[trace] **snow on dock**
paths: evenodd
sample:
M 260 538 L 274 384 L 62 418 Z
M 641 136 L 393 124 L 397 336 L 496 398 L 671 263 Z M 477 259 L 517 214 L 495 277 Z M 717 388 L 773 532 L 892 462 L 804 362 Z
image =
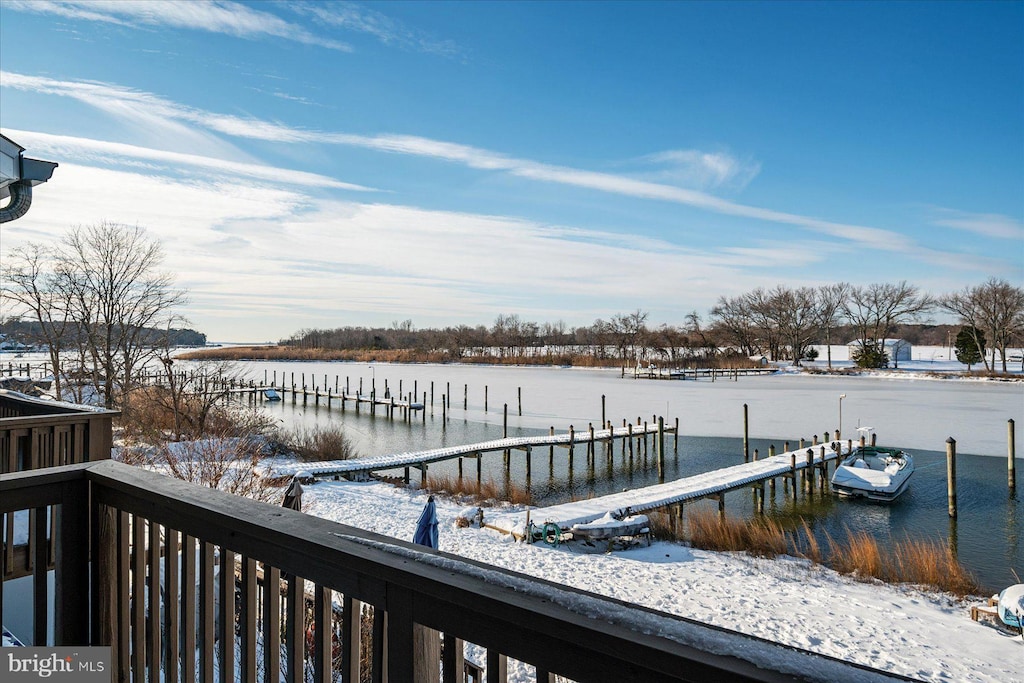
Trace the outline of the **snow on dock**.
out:
M 354 459 L 304 463 L 292 469 L 279 470 L 280 474 L 293 476 L 300 471 L 314 477 L 347 476 L 404 467 L 422 467 L 435 462 L 462 457 L 475 457 L 482 453 L 517 449 L 529 451 L 534 447 L 555 446 L 568 447 L 595 442 L 657 434 L 659 429 L 658 424 L 644 424 L 611 429 L 562 433 L 551 435 L 500 438 L 486 442 Z M 664 426 L 664 433 L 675 432 L 674 427 Z
M 609 513 L 616 517 L 648 511 L 711 496 L 790 474 L 808 467 L 808 451 L 812 452 L 811 467 L 817 467 L 840 456 L 831 443 L 824 447 L 820 445 L 789 451 L 762 459 L 715 470 L 664 483 L 608 495 L 541 508 L 529 509 L 530 520 L 534 525 L 554 523 L 564 530 L 569 530 L 575 524 L 585 524 L 601 518 Z M 524 534 L 528 512 L 524 512 L 488 517 L 487 526 L 507 533 Z M 848 443 L 836 442 L 844 454 L 848 452 Z

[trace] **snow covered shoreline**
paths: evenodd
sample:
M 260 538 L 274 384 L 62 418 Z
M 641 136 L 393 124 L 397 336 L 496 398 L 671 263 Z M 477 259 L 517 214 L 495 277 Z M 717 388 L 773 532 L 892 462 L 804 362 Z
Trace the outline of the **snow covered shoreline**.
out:
M 912 587 L 857 581 L 797 558 L 761 559 L 742 554 L 705 552 L 674 543 L 655 542 L 651 546 L 604 553 L 573 543 L 556 548 L 520 543 L 488 529 L 455 527 L 455 519 L 464 511 L 458 504 L 437 498 L 441 550 L 497 566 L 788 645 L 927 681 L 981 681 L 994 683 L 1017 679 L 1024 668 L 1024 641 L 970 618 L 970 605 L 980 603 L 982 598 L 964 601 Z M 424 492 L 397 489 L 382 483 L 321 482 L 305 487 L 304 512 L 408 541 L 427 496 Z M 511 667 L 510 680 L 521 683 L 533 680 L 525 667 Z

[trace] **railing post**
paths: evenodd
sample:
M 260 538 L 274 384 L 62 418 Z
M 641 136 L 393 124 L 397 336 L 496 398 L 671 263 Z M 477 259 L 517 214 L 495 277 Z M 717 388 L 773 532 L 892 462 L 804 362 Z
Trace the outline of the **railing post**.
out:
M 56 549 L 55 566 L 55 636 L 54 641 L 56 645 L 83 645 L 89 641 L 89 574 L 82 569 L 88 566 L 89 556 L 89 525 L 87 481 L 83 477 L 80 481 L 65 483 L 62 501 L 58 511 L 59 538 Z
M 419 678 L 417 674 L 427 675 L 426 670 L 418 671 L 414 663 L 414 642 L 413 633 L 414 629 L 412 595 L 410 590 L 390 583 L 386 588 L 386 605 L 387 621 L 385 631 L 387 638 L 387 646 L 384 659 L 387 663 L 387 680 L 402 681 L 413 681 L 428 680 Z M 436 661 L 433 666 L 433 672 L 439 671 Z

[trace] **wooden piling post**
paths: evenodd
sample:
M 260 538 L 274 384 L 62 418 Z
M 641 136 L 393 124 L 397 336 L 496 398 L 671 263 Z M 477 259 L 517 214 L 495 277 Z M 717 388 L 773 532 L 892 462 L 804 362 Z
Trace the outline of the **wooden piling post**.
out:
M 464 384 L 464 407 L 463 405 L 464 410 L 468 410 L 468 384 Z
M 808 496 L 813 496 L 814 490 L 814 458 L 812 449 L 808 448 L 806 452 L 806 465 L 804 478 L 806 491 Z
M 447 395 L 442 393 L 442 428 L 446 428 L 447 416 L 447 399 L 446 401 Z
M 571 478 L 572 474 L 574 453 L 574 441 L 575 437 L 574 426 L 570 424 L 569 431 L 568 458 L 568 467 L 569 475 Z
M 488 385 L 485 385 L 484 400 L 484 408 L 485 412 L 488 412 L 488 393 L 489 389 Z
M 1008 432 L 1008 488 L 1012 494 L 1015 490 L 1015 421 L 1011 418 L 1007 422 Z
M 876 447 L 877 443 L 877 433 L 872 433 L 871 438 L 871 445 Z
M 518 411 L 518 415 L 522 417 L 522 391 L 521 387 L 517 387 Z
M 606 410 L 606 395 L 602 394 L 601 399 L 601 425 L 607 425 Z
M 553 472 L 554 449 L 554 445 L 549 445 L 549 470 Z M 555 432 L 554 426 L 550 426 L 549 431 L 549 436 L 554 436 Z
M 743 406 L 743 447 L 744 463 L 750 462 L 749 437 L 748 408 L 748 404 L 744 403 Z
M 798 487 L 797 487 L 796 452 L 790 452 L 790 477 L 792 480 L 792 488 L 794 500 L 796 500 Z
M 949 436 L 946 441 L 947 467 L 947 487 L 948 509 L 949 518 L 957 518 L 956 466 L 956 440 Z
M 674 452 L 678 455 L 679 431 L 679 418 L 677 417 L 675 418 L 674 441 Z
M 508 406 L 506 402 L 503 407 L 503 438 L 508 438 Z M 504 462 L 507 474 L 510 469 L 510 450 L 506 448 L 503 452 Z
M 660 480 L 664 481 L 665 465 L 664 418 L 660 415 L 658 418 L 657 449 L 658 471 Z
M 593 466 L 596 459 L 596 445 L 594 439 L 595 430 L 592 422 L 588 423 L 589 439 L 587 450 L 588 454 L 588 460 L 591 466 Z

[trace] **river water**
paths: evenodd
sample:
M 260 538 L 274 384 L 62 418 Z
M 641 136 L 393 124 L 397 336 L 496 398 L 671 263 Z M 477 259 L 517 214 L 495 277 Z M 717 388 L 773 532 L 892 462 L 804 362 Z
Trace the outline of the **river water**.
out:
M 531 435 L 599 425 L 603 416 L 615 424 L 663 416 L 669 426 L 680 420 L 679 440 L 668 437 L 667 480 L 743 462 L 743 405 L 748 405 L 750 448 L 766 455 L 771 444 L 780 449 L 839 427 L 841 402 L 844 438 L 858 438 L 857 425 L 874 428 L 880 445 L 906 448 L 914 454 L 917 469 L 908 492 L 890 506 L 821 497 L 806 511 L 818 537 L 844 538 L 847 530 L 868 532 L 884 545 L 906 538 L 949 541 L 986 591 L 995 591 L 1024 577 L 1024 473 L 1020 474 L 1022 493 L 1011 495 L 1007 485 L 1008 419 L 1019 425 L 1024 412 L 1024 384 L 931 379 L 889 379 L 785 374 L 729 380 L 668 381 L 623 379 L 618 371 L 553 368 L 362 363 L 244 362 L 238 366 L 253 380 L 322 388 L 376 389 L 378 395 L 417 392 L 417 401 L 426 398 L 427 410 L 408 422 L 389 420 L 380 409 L 375 417 L 364 407 L 357 415 L 350 402 L 345 411 L 286 398 L 282 403 L 263 403 L 263 408 L 289 426 L 335 423 L 342 426 L 361 456 L 369 456 L 484 441 L 503 436 L 506 404 L 509 437 Z M 526 481 L 525 453 L 513 450 L 508 474 L 499 452 L 483 456 L 483 479 L 529 486 L 535 504 L 546 505 L 658 483 L 652 449 L 645 461 L 641 447 L 635 447 L 632 462 L 618 441 L 610 457 L 600 444 L 592 473 L 586 466 L 585 447 L 578 447 L 571 476 L 565 449 L 556 449 L 552 466 L 546 448 L 534 449 L 530 482 Z M 952 523 L 947 513 L 946 438 L 957 440 L 958 519 Z M 728 513 L 743 516 L 752 513 L 752 495 L 738 491 L 726 496 Z M 429 466 L 431 476 L 458 473 L 456 460 Z M 788 508 L 780 483 L 772 509 L 782 512 Z M 445 393 L 451 394 L 446 424 L 442 419 L 441 400 Z M 476 461 L 464 460 L 465 476 L 476 477 Z M 688 507 L 717 506 L 711 500 Z

